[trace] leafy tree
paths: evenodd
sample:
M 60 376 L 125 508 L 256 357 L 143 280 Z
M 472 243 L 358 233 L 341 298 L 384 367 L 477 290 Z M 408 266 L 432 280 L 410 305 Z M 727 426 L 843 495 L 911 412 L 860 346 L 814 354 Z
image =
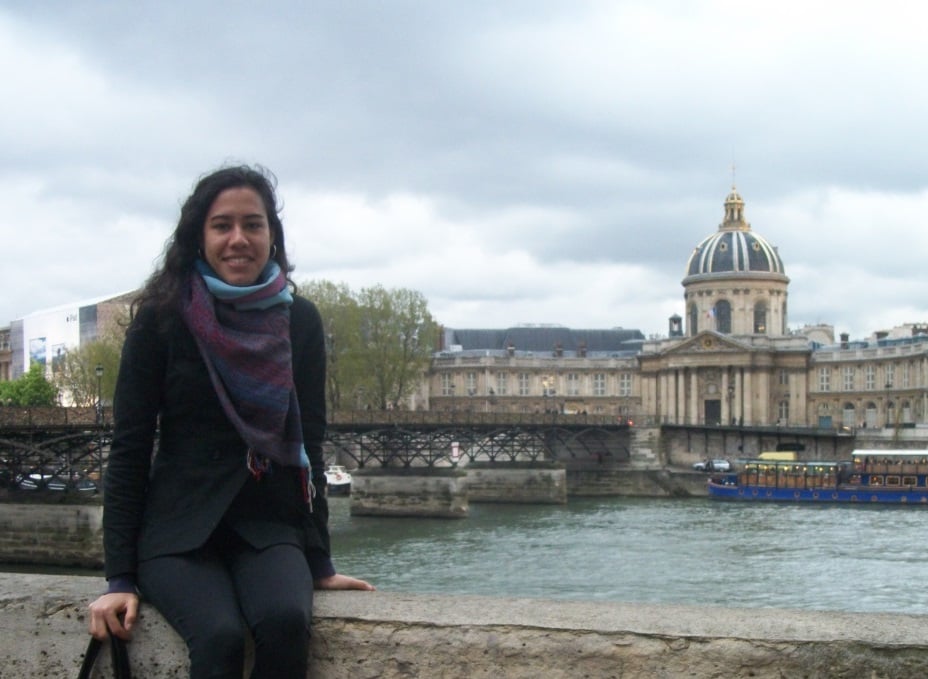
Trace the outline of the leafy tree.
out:
M 83 344 L 79 347 L 67 351 L 62 357 L 54 374 L 56 382 L 63 393 L 68 395 L 69 402 L 76 406 L 92 406 L 97 403 L 98 390 L 104 404 L 112 402 L 124 338 L 124 327 L 116 321 L 105 328 L 98 339 Z M 98 380 L 96 373 L 98 365 L 104 371 Z
M 300 293 L 313 300 L 319 309 L 325 326 L 327 353 L 327 404 L 330 409 L 375 407 L 382 409 L 399 406 L 415 389 L 428 366 L 437 333 L 437 326 L 428 310 L 425 298 L 418 292 L 406 289 L 387 289 L 377 286 L 354 293 L 345 285 L 321 280 L 300 285 Z
M 363 363 L 372 383 L 374 403 L 380 408 L 397 407 L 413 392 L 427 369 L 437 334 L 438 328 L 427 308 L 427 301 L 421 293 L 407 289 L 384 289 L 381 285 L 361 290 L 359 298 L 362 313 L 361 334 L 364 342 Z
M 0 383 L 0 399 L 6 405 L 21 407 L 53 406 L 57 405 L 58 389 L 45 378 L 45 366 L 35 361 L 30 365 L 30 369 L 17 380 Z
M 363 409 L 365 389 L 361 357 L 359 326 L 360 313 L 357 301 L 353 293 L 346 285 L 322 280 L 301 284 L 300 293 L 315 303 L 322 317 L 325 330 L 327 366 L 326 375 L 326 397 L 328 410 L 337 410 L 343 407 Z

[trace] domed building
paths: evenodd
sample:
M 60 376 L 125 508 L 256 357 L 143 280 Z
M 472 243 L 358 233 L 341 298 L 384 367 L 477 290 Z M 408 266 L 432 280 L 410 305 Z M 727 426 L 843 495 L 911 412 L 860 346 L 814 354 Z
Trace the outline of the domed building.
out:
M 760 431 L 776 427 L 817 430 L 892 429 L 894 434 L 928 421 L 928 325 L 908 324 L 863 341 L 850 341 L 844 333 L 836 344 L 832 326 L 825 324 L 788 329 L 788 276 L 779 250 L 754 230 L 745 218 L 745 202 L 734 186 L 725 198 L 723 219 L 714 232 L 699 241 L 685 262 L 683 314 L 670 317 L 667 338 L 645 340 L 638 330 L 581 330 L 544 326 L 492 331 L 445 330 L 443 346 L 436 353 L 421 394 L 424 407 L 439 410 L 470 409 L 483 411 L 589 413 L 627 418 L 644 427 L 667 425 L 698 428 L 723 426 L 741 433 L 752 427 Z
M 657 421 L 691 425 L 748 423 L 762 425 L 791 421 L 797 412 L 805 412 L 807 366 L 811 347 L 806 337 L 790 336 L 787 325 L 788 276 L 777 248 L 753 230 L 745 218 L 744 201 L 734 186 L 724 201 L 724 218 L 717 231 L 700 241 L 688 259 L 683 281 L 687 331 L 682 332 L 680 316 L 670 318 L 669 340 L 646 343 L 640 356 L 642 411 L 656 414 Z
M 744 216 L 744 202 L 734 186 L 725 201 L 725 217 L 717 231 L 698 244 L 689 258 L 683 283 L 687 314 L 687 335 L 694 336 L 702 329 L 712 329 L 724 334 L 747 335 L 787 335 L 787 288 L 789 281 L 777 249 L 752 229 Z

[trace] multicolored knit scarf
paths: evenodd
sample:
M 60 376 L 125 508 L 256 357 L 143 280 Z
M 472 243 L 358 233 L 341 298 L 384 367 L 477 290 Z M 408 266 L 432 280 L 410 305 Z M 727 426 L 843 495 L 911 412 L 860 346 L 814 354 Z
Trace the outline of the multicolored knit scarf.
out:
M 246 465 L 257 479 L 273 468 L 271 463 L 301 468 L 305 499 L 310 502 L 308 482 L 308 459 L 303 444 L 300 412 L 293 381 L 289 307 L 292 302 L 285 275 L 275 261 L 270 261 L 254 286 L 232 286 L 224 283 L 204 261 L 198 259 L 195 272 L 190 276 L 190 296 L 182 310 L 183 319 L 195 339 L 224 412 L 248 446 Z

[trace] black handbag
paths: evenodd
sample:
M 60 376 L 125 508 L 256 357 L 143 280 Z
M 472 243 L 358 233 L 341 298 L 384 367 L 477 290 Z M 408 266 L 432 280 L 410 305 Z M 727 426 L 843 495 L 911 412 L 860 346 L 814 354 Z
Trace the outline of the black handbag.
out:
M 132 679 L 126 642 L 110 634 L 109 641 L 112 663 L 116 679 Z M 92 669 L 95 663 L 103 642 L 91 636 L 79 674 L 77 679 L 90 679 Z

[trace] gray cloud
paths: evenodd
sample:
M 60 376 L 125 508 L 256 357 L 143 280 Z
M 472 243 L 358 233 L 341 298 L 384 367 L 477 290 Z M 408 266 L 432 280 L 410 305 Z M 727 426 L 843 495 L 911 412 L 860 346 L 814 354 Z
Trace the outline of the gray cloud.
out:
M 735 180 L 755 229 L 780 248 L 791 278 L 791 323 L 826 321 L 859 336 L 887 323 L 925 320 L 928 305 L 918 297 L 925 240 L 915 232 L 928 203 L 924 126 L 928 97 L 918 85 L 927 65 L 917 6 L 892 1 L 877 8 L 834 3 L 787 3 L 776 10 L 737 2 L 467 2 L 196 2 L 144 5 L 78 0 L 71 2 L 0 2 L 0 52 L 9 104 L 0 114 L 0 198 L 11 208 L 7 233 L 30 235 L 7 252 L 6 289 L 17 283 L 23 291 L 0 304 L 0 319 L 11 319 L 41 308 L 124 290 L 142 283 L 171 228 L 180 202 L 198 175 L 225 161 L 263 162 L 277 173 L 300 275 L 327 276 L 357 286 L 378 283 L 422 289 L 440 320 L 458 326 L 507 325 L 521 321 L 632 327 L 663 333 L 668 315 L 682 311 L 681 279 L 689 250 L 721 222 L 724 197 Z

